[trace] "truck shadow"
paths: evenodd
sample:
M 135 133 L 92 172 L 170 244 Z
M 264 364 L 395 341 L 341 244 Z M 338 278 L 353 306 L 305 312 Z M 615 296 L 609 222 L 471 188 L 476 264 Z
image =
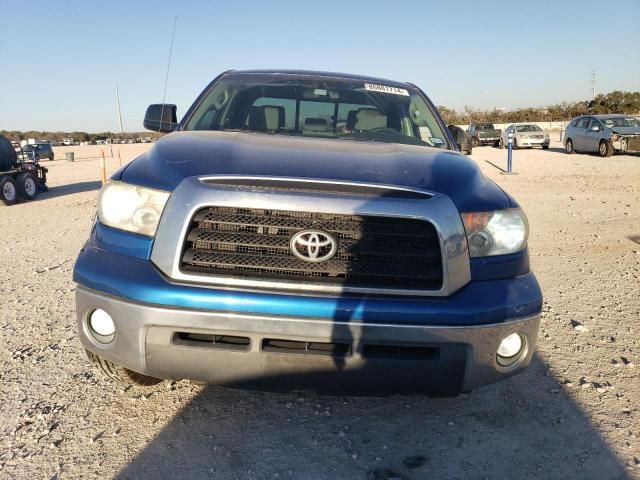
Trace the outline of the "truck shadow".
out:
M 37 194 L 36 201 L 42 200 L 43 201 L 55 198 L 74 194 L 100 190 L 103 184 L 99 181 L 86 181 L 71 184 L 49 187 L 48 191 Z
M 363 397 L 318 396 L 311 394 L 252 392 L 212 386 L 205 386 L 137 456 L 117 475 L 117 479 L 156 478 L 225 479 L 230 478 L 355 479 L 482 478 L 630 478 L 612 451 L 560 381 L 546 375 L 547 368 L 536 354 L 529 369 L 521 375 L 455 398 L 433 399 L 419 396 Z M 158 409 L 148 401 L 142 414 L 155 415 Z

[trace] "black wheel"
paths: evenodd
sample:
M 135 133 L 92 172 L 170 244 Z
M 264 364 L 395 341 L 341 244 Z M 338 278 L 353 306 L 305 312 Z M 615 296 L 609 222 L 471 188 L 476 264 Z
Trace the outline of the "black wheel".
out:
M 16 182 L 10 177 L 5 177 L 0 179 L 0 200 L 6 205 L 12 205 L 16 203 L 18 198 L 17 191 Z
M 49 158 L 49 161 L 53 161 L 55 157 L 53 153 L 52 153 Z
M 494 141 L 493 146 L 494 147 L 499 147 L 500 145 L 500 141 L 502 140 L 497 140 L 499 141 Z
M 544 145 L 543 144 L 542 149 L 545 150 L 549 149 L 549 145 Z
M 96 367 L 107 377 L 112 381 L 124 384 L 138 386 L 152 386 L 162 382 L 164 380 L 138 373 L 102 358 L 87 350 L 86 349 L 87 356 L 93 364 Z
M 25 172 L 18 175 L 16 183 L 18 190 L 18 194 L 21 199 L 29 200 L 33 200 L 36 198 L 38 187 L 37 181 L 33 174 L 29 172 Z
M 571 139 L 567 139 L 565 143 L 565 151 L 567 154 L 571 154 L 575 153 L 575 152 L 572 140 Z
M 503 149 L 505 148 L 504 143 L 504 141 L 501 137 L 498 142 L 498 148 Z
M 518 148 L 517 140 L 514 138 L 513 137 L 512 144 L 512 148 L 513 150 L 517 150 Z
M 610 157 L 614 154 L 614 149 L 610 142 L 609 142 L 605 140 L 601 140 L 599 146 L 598 152 L 600 157 Z
M 41 157 L 37 154 L 34 156 L 35 162 L 39 162 L 40 158 Z

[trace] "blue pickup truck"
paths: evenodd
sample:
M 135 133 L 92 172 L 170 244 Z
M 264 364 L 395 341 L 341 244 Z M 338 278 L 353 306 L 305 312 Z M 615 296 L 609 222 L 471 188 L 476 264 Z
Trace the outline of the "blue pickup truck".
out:
M 79 335 L 91 361 L 112 380 L 150 386 L 165 379 L 187 379 L 245 388 L 311 390 L 341 393 L 418 393 L 446 397 L 515 375 L 530 364 L 537 338 L 542 301 L 541 291 L 528 263 L 528 220 L 516 201 L 481 173 L 474 161 L 459 153 L 453 138 L 428 97 L 413 84 L 346 74 L 286 71 L 228 71 L 215 78 L 178 123 L 175 104 L 150 105 L 145 116 L 145 128 L 166 133 L 151 149 L 114 174 L 101 192 L 95 223 L 74 267 Z

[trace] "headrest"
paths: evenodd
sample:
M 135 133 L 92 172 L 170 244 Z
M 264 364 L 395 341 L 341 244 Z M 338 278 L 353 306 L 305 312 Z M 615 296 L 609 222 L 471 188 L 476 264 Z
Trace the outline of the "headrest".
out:
M 277 130 L 284 127 L 285 121 L 285 111 L 283 106 L 253 106 L 250 110 L 247 123 L 248 129 L 259 130 Z
M 352 110 L 348 112 L 346 123 L 346 128 L 349 130 L 354 130 L 357 118 L 356 119 L 357 110 Z
M 356 115 L 355 130 L 371 130 L 376 128 L 380 128 L 387 127 L 387 116 L 382 114 L 376 110 L 372 109 L 357 109 Z
M 322 118 L 306 118 L 304 122 L 304 131 L 321 132 L 325 132 L 329 131 L 327 120 Z

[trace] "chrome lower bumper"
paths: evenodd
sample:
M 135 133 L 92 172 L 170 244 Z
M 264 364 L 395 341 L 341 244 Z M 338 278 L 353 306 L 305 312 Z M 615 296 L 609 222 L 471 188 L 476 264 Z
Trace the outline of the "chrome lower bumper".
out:
M 451 395 L 506 378 L 523 370 L 530 362 L 536 342 L 539 323 L 539 315 L 496 324 L 464 327 L 376 324 L 283 316 L 253 315 L 159 307 L 122 300 L 78 286 L 76 293 L 77 315 L 81 341 L 87 349 L 113 362 L 138 372 L 165 379 L 189 379 L 233 386 L 267 388 L 308 388 L 323 391 L 376 393 L 421 392 L 437 395 Z M 516 364 L 506 369 L 496 362 L 496 352 L 501 339 L 514 332 L 522 333 L 527 340 L 527 350 Z M 88 314 L 99 307 L 111 315 L 116 325 L 115 337 L 110 344 L 101 344 L 91 335 L 87 322 Z M 267 347 L 268 338 L 286 344 L 349 344 L 350 352 L 339 355 L 311 349 L 284 351 Z M 179 335 L 210 335 L 246 338 L 248 342 L 239 346 L 185 340 Z

